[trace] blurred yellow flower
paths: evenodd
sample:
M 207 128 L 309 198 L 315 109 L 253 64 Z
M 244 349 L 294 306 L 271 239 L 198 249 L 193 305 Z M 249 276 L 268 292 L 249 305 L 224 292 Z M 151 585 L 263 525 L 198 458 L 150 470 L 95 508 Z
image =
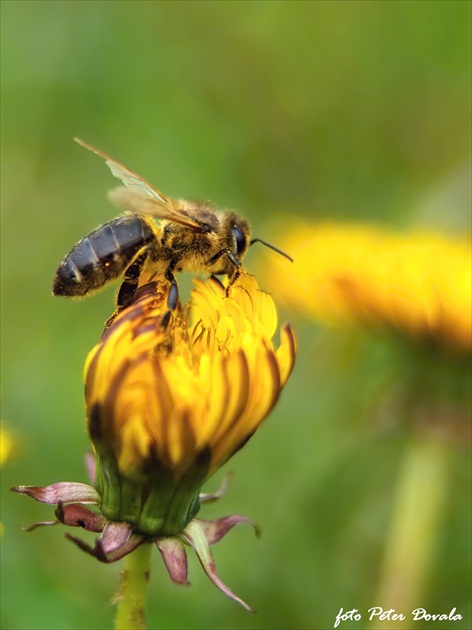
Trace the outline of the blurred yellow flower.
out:
M 11 459 L 18 455 L 18 439 L 14 438 L 11 430 L 10 430 L 0 423 L 0 468 L 4 466 Z M 3 536 L 4 530 L 4 526 L 2 522 L 0 522 L 0 537 Z
M 13 439 L 10 432 L 2 426 L 0 424 L 0 467 L 4 465 L 11 456 L 13 451 L 14 444 Z
M 300 225 L 287 235 L 281 244 L 295 258 L 295 265 L 289 268 L 274 259 L 269 274 L 263 274 L 265 284 L 280 299 L 325 322 L 354 322 L 384 325 L 445 346 L 468 351 L 472 350 L 472 281 L 470 240 L 451 240 L 441 235 L 416 233 L 400 234 L 372 226 L 356 224 L 308 224 Z

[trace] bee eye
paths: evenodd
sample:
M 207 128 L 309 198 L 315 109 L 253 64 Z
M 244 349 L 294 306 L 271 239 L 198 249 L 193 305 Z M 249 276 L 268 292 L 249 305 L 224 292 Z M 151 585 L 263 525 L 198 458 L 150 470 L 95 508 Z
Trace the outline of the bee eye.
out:
M 231 233 L 235 240 L 236 244 L 236 252 L 238 256 L 244 253 L 247 248 L 247 240 L 246 236 L 242 230 L 237 226 L 233 225 L 231 229 Z

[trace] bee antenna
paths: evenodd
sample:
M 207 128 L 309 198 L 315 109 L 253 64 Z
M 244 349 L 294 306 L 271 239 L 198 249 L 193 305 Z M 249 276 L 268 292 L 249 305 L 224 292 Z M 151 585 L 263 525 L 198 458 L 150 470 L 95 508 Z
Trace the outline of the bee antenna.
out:
M 280 254 L 285 257 L 292 262 L 294 262 L 292 257 L 278 248 L 271 244 L 259 238 L 255 238 L 250 241 L 250 246 L 257 242 L 259 242 L 269 248 Z

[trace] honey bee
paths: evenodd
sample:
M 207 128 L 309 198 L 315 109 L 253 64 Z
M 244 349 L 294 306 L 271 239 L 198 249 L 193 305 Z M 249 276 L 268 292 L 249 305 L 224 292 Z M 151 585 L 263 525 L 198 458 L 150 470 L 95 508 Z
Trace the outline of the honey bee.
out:
M 88 295 L 121 277 L 123 281 L 118 293 L 115 314 L 130 304 L 139 286 L 162 274 L 170 284 L 167 302 L 168 309 L 163 318 L 163 325 L 167 325 L 171 314 L 178 304 L 178 288 L 174 273 L 184 271 L 203 272 L 212 275 L 228 274 L 230 286 L 242 271 L 242 260 L 250 245 L 258 241 L 293 261 L 289 256 L 263 239 L 250 239 L 250 226 L 246 219 L 234 212 L 217 210 L 212 204 L 204 202 L 170 199 L 134 172 L 82 140 L 75 138 L 76 142 L 104 159 L 111 172 L 124 185 L 109 192 L 109 198 L 113 204 L 126 213 L 97 228 L 78 242 L 60 263 L 53 280 L 53 294 L 57 296 L 79 297 Z

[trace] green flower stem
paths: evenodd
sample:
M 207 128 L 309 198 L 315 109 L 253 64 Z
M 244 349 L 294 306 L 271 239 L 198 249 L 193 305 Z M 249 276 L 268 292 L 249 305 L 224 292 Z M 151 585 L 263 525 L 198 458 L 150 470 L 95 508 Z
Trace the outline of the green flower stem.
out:
M 424 583 L 430 568 L 430 563 L 442 517 L 442 509 L 447 491 L 448 469 L 448 447 L 435 437 L 422 434 L 411 440 L 405 453 L 398 479 L 390 531 L 387 536 L 384 563 L 375 605 L 383 607 L 385 611 L 393 607 L 398 612 L 407 613 L 407 620 L 401 622 L 403 630 L 410 628 L 408 617 L 412 610 L 421 606 Z M 379 627 L 385 622 L 378 622 L 372 629 Z
M 115 622 L 115 630 L 146 630 L 145 608 L 145 604 L 150 576 L 150 567 L 152 544 L 145 542 L 134 551 L 125 557 L 125 563 L 120 586 L 116 597 L 118 604 Z

